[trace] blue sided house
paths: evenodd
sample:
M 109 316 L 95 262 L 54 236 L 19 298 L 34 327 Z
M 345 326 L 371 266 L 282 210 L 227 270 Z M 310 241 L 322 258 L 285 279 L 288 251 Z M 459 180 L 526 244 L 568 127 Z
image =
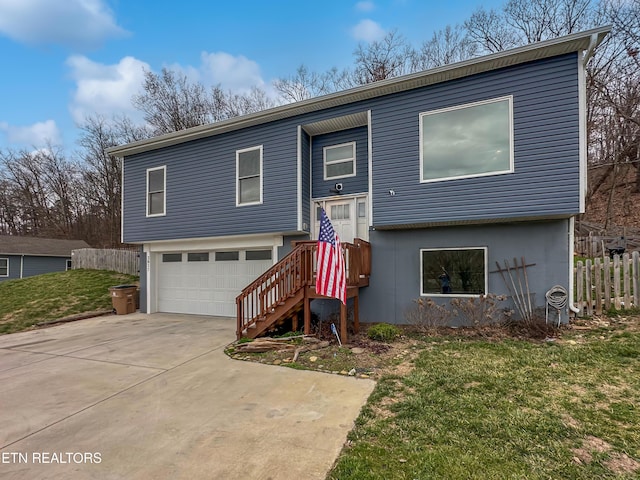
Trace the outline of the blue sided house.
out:
M 555 285 L 565 286 L 571 299 L 574 217 L 584 211 L 586 186 L 586 116 L 585 64 L 610 29 L 600 28 L 315 98 L 110 149 L 109 154 L 123 159 L 123 211 L 122 242 L 140 244 L 146 264 L 141 277 L 141 310 L 148 312 L 174 312 L 237 317 L 239 335 L 257 336 L 285 319 L 308 326 L 316 276 L 314 257 L 321 207 L 326 211 L 342 241 L 347 263 L 349 308 L 354 308 L 355 318 L 367 322 L 406 323 L 405 313 L 419 297 L 447 303 L 451 298 L 511 294 L 497 265 L 525 257 L 531 298 L 537 308 L 545 306 L 545 292 Z
M 72 256 L 71 251 L 77 249 L 89 248 L 88 244 L 81 240 L 52 239 L 32 237 L 5 235 L 0 235 L 0 281 L 23 278 L 52 272 L 65 271 L 71 269 Z

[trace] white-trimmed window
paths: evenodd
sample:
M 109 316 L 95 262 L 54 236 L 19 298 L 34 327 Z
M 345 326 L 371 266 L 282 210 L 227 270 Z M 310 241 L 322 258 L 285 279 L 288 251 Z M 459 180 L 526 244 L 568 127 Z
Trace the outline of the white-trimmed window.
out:
M 147 177 L 146 181 L 147 189 L 147 217 L 160 216 L 165 215 L 166 209 L 166 166 L 147 169 Z
M 421 249 L 420 254 L 421 282 L 421 295 L 436 296 L 478 296 L 487 294 L 488 275 L 487 252 L 487 247 L 469 247 L 465 248 Z
M 72 270 L 72 260 L 68 259 L 66 261 L 66 271 Z
M 9 259 L 7 258 L 0 258 L 0 277 L 8 277 L 9 275 Z
M 514 171 L 513 138 L 513 97 L 509 96 L 422 113 L 419 118 L 420 138 L 420 182 L 429 182 L 510 173 Z
M 259 146 L 236 151 L 236 193 L 236 206 L 258 204 L 263 202 L 262 181 L 262 172 L 263 150 L 263 146 Z
M 342 144 L 324 147 L 323 149 L 324 167 L 324 180 L 328 180 L 356 176 L 356 142 L 350 142 Z

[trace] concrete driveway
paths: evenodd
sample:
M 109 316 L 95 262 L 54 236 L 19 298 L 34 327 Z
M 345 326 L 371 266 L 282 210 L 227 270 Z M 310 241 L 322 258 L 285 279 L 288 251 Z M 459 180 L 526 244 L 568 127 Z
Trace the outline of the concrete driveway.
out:
M 230 360 L 222 351 L 234 338 L 235 324 L 233 319 L 166 314 L 101 317 L 35 331 L 0 336 L 0 479 L 176 479 L 323 479 L 336 458 L 357 415 L 374 387 L 373 381 Z

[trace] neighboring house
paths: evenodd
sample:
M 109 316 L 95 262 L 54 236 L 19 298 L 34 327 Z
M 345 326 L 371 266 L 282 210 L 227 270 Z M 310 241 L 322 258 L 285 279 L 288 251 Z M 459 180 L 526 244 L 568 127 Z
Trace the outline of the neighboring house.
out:
M 141 276 L 142 310 L 235 316 L 238 292 L 291 251 L 291 240 L 317 239 L 319 206 L 324 206 L 343 242 L 360 238 L 371 243 L 371 277 L 359 297 L 361 321 L 405 323 L 404 314 L 416 298 L 431 297 L 445 303 L 453 297 L 473 297 L 484 293 L 509 294 L 495 264 L 525 256 L 529 283 L 536 307 L 545 306 L 545 291 L 558 283 L 571 291 L 574 217 L 584 211 L 586 184 L 586 121 L 585 64 L 610 29 L 600 28 L 279 107 L 110 149 L 109 154 L 123 158 L 123 211 L 122 242 L 141 244 L 147 266 Z M 261 287 L 271 289 L 283 272 Z M 250 309 L 263 301 L 266 294 L 256 296 Z
M 88 244 L 81 240 L 70 240 L 4 235 L 0 235 L 0 281 L 23 278 L 46 273 L 69 270 L 71 266 L 71 251 L 75 249 L 89 248 Z

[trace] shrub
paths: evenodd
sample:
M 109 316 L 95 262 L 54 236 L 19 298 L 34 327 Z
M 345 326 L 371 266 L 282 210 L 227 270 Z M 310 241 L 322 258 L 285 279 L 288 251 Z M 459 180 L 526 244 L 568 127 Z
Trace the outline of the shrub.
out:
M 401 331 L 398 327 L 387 323 L 380 323 L 374 325 L 369 328 L 367 334 L 370 339 L 379 341 L 384 342 L 389 342 L 393 341 L 396 337 L 400 335 Z
M 405 317 L 408 323 L 414 326 L 419 330 L 423 332 L 430 332 L 440 327 L 447 326 L 454 313 L 446 307 L 437 303 L 432 298 L 419 298 L 412 301 L 416 304 L 405 312 Z
M 502 324 L 512 316 L 512 311 L 501 308 L 500 303 L 505 300 L 505 297 L 489 293 L 489 294 L 465 299 L 455 298 L 449 302 L 453 308 L 453 313 L 469 325 L 476 327 L 482 327 L 490 325 Z

